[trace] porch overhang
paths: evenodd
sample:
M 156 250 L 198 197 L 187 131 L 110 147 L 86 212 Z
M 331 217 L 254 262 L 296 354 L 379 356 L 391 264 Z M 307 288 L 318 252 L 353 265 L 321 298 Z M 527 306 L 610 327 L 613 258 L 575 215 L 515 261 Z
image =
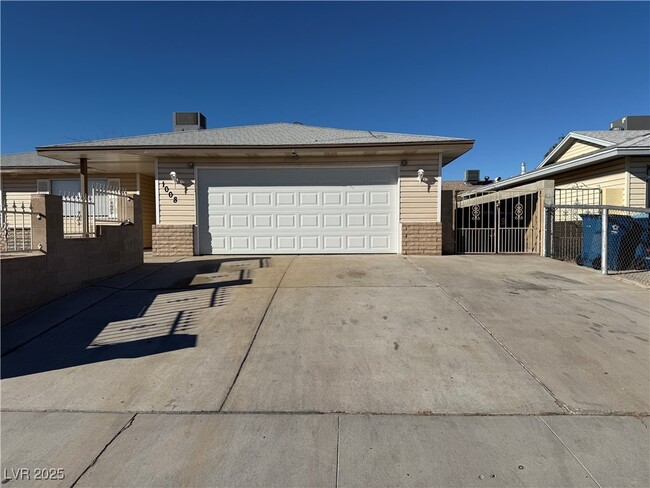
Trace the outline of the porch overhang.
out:
M 378 145 L 374 144 L 326 145 L 240 146 L 124 146 L 96 147 L 79 145 L 75 146 L 45 146 L 36 148 L 39 155 L 76 164 L 84 157 L 92 167 L 103 168 L 107 165 L 120 163 L 125 166 L 140 165 L 151 165 L 158 159 L 194 159 L 206 161 L 255 161 L 264 162 L 268 160 L 292 162 L 308 159 L 351 158 L 407 159 L 411 157 L 425 157 L 429 156 L 437 158 L 441 153 L 443 166 L 449 163 L 468 151 L 473 147 L 474 140 L 457 140 L 432 143 L 395 143 Z

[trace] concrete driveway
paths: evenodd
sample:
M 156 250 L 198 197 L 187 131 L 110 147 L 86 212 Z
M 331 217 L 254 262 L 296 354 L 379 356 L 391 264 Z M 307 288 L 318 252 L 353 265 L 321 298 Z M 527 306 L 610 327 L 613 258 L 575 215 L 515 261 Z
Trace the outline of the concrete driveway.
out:
M 201 257 L 178 260 L 150 259 L 144 266 L 53 303 L 2 329 L 2 467 L 8 486 L 33 485 L 35 467 L 64 468 L 65 479 L 44 481 L 49 486 L 602 486 L 647 486 L 650 482 L 650 361 L 650 291 L 576 266 L 532 256 L 457 256 L 433 257 L 369 256 L 275 256 L 271 257 Z M 31 480 L 19 479 L 20 467 L 31 469 Z

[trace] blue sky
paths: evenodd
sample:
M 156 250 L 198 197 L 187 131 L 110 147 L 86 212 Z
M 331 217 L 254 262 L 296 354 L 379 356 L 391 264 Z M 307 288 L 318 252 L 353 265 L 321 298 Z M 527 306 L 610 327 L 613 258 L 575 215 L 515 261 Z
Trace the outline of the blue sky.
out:
M 212 127 L 285 121 L 333 127 L 454 136 L 477 139 L 473 150 L 445 168 L 444 179 L 461 179 L 465 169 L 476 168 L 490 177 L 517 175 L 521 161 L 533 168 L 557 138 L 571 130 L 606 130 L 611 121 L 623 115 L 650 115 L 650 4 L 646 2 L 519 2 L 316 3 L 28 2 L 2 2 L 2 41 L 1 134 L 2 153 L 33 150 L 34 146 L 83 140 L 171 131 L 172 111 L 203 111 Z

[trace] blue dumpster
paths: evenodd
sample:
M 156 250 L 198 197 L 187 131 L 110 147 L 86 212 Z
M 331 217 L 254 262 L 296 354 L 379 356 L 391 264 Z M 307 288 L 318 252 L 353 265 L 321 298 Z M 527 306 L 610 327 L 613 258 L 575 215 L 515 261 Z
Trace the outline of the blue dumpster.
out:
M 613 270 L 631 269 L 635 261 L 635 256 L 638 252 L 639 238 L 641 234 L 639 221 L 630 216 L 608 215 L 608 269 Z M 602 228 L 602 215 L 581 214 L 583 235 L 581 255 L 577 264 L 597 269 L 601 268 Z

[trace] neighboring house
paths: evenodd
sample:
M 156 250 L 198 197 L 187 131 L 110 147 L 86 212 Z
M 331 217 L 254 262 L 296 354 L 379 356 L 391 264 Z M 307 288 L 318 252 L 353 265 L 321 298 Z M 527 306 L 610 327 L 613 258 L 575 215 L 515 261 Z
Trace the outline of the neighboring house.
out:
M 648 184 L 650 173 L 650 124 L 645 122 L 646 127 L 640 130 L 578 131 L 568 133 L 548 154 L 534 170 L 480 188 L 477 192 L 513 189 L 542 180 L 552 180 L 556 189 L 585 188 L 601 189 L 601 203 L 607 205 L 626 206 L 646 208 L 650 206 L 650 196 Z M 565 204 L 583 202 L 560 202 Z
M 26 171 L 7 165 L 3 156 L 3 190 L 8 193 L 21 192 L 25 195 L 38 190 L 38 180 L 50 179 L 50 191 L 57 187 L 56 181 L 87 166 L 89 178 L 119 178 L 121 186 L 141 193 L 143 213 L 151 216 L 153 253 L 165 255 L 218 254 L 384 253 L 440 254 L 442 250 L 441 209 L 441 172 L 443 167 L 472 148 L 474 140 L 447 137 L 314 127 L 296 123 L 283 123 L 207 129 L 203 115 L 195 113 L 175 113 L 174 132 L 159 134 L 38 147 L 39 161 L 56 160 L 53 167 L 23 165 Z
M 72 195 L 80 193 L 79 165 L 38 155 L 35 151 L 24 153 L 7 154 L 0 157 L 0 198 L 3 204 L 11 206 L 15 203 L 19 207 L 24 204 L 28 208 L 32 193 L 49 193 L 59 195 Z M 96 168 L 91 165 L 89 169 L 89 187 L 108 187 L 121 188 L 130 193 L 141 194 L 143 209 L 143 241 L 145 249 L 151 247 L 154 199 L 153 170 L 147 171 L 139 167 L 139 172 L 123 171 L 118 168 Z

